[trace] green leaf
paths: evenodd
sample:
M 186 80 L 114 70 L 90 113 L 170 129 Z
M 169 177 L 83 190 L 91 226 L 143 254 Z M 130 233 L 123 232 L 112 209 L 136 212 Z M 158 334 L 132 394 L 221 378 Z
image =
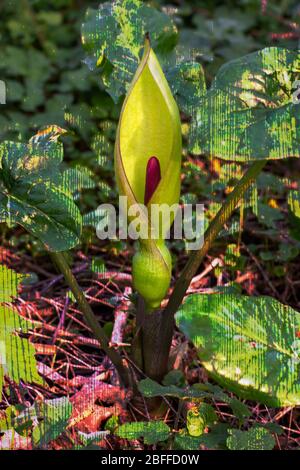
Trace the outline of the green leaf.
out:
M 0 265 L 0 303 L 7 302 L 11 302 L 17 295 L 18 287 L 21 281 L 25 277 L 22 274 L 18 274 L 14 271 L 10 269 L 5 265 Z
M 230 435 L 227 440 L 227 445 L 230 450 L 272 450 L 275 444 L 275 440 L 273 436 L 265 429 L 261 427 L 255 427 L 247 431 L 240 431 L 242 430 L 231 429 L 228 431 Z
M 197 114 L 191 133 L 191 150 L 195 153 L 204 153 L 228 160 L 245 161 L 252 161 L 260 159 L 277 159 L 300 156 L 300 105 L 294 98 L 294 85 L 300 76 L 300 56 L 299 51 L 290 51 L 285 49 L 270 47 L 229 62 L 220 69 L 209 91 L 199 103 Z
M 179 450 L 199 450 L 200 446 L 204 446 L 208 449 L 224 449 L 226 446 L 226 441 L 228 434 L 228 425 L 223 423 L 218 424 L 213 426 L 209 432 L 198 437 L 193 437 L 188 435 L 186 431 L 182 431 L 175 436 L 174 445 L 174 449 Z
M 71 196 L 70 188 L 63 186 L 60 169 L 63 156 L 63 149 L 61 144 L 56 141 L 64 131 L 56 126 L 52 126 L 46 130 L 39 133 L 31 139 L 28 145 L 11 142 L 6 142 L 0 146 L 0 221 L 12 224 L 20 224 L 30 233 L 35 236 L 51 251 L 64 251 L 73 247 L 78 243 L 81 231 L 81 215 Z
M 117 101 L 120 96 L 126 94 L 126 87 L 131 82 L 139 61 L 139 55 L 144 43 L 145 34 L 149 32 L 154 50 L 162 55 L 169 55 L 177 40 L 177 32 L 176 28 L 168 16 L 154 9 L 138 0 L 118 0 L 114 2 L 107 2 L 99 6 L 99 10 L 87 9 L 85 22 L 82 27 L 82 43 L 88 55 L 86 61 L 91 68 L 102 66 L 102 78 L 104 85 L 114 100 Z
M 175 385 L 163 386 L 159 384 L 151 379 L 147 378 L 148 379 L 141 380 L 138 385 L 139 390 L 145 397 L 150 398 L 158 396 L 166 397 L 168 396 L 175 397 L 181 399 L 190 399 L 197 398 L 202 399 L 211 397 L 211 393 L 201 390 L 195 390 L 191 388 L 184 389 L 176 386 Z
M 178 369 L 174 369 L 167 373 L 162 382 L 164 386 L 174 385 L 177 386 L 183 386 L 184 388 L 185 381 L 185 377 L 182 371 Z
M 51 441 L 57 438 L 65 429 L 72 412 L 72 405 L 67 397 L 64 397 L 51 400 L 46 400 L 39 404 L 34 405 L 37 411 L 37 416 L 40 421 L 38 425 L 33 430 L 32 439 L 35 447 L 44 447 Z
M 93 258 L 92 261 L 91 265 L 91 269 L 94 273 L 101 274 L 102 274 L 107 271 L 104 260 L 100 258 Z
M 72 193 L 74 198 L 78 199 L 80 191 L 83 189 L 90 189 L 95 187 L 96 185 L 95 181 L 92 179 L 93 173 L 88 169 L 79 165 L 74 168 L 70 168 L 64 171 L 62 177 L 62 182 L 61 187 L 67 189 Z
M 176 96 L 177 102 L 180 109 L 189 115 L 193 115 L 195 108 L 195 104 L 198 104 L 200 99 L 206 92 L 206 85 L 204 73 L 202 65 L 198 63 L 185 61 L 176 65 L 176 66 L 166 70 L 166 77 L 170 85 L 173 95 Z
M 300 218 L 300 191 L 298 190 L 290 190 L 288 194 L 288 204 L 290 209 L 294 214 L 296 217 Z
M 158 442 L 167 440 L 170 434 L 170 428 L 162 421 L 151 421 L 149 422 L 138 422 L 126 423 L 122 425 L 117 429 L 116 433 L 119 437 L 124 438 L 130 440 L 144 438 L 144 442 L 146 445 L 150 445 L 158 443 Z
M 275 208 L 261 202 L 257 202 L 257 212 L 258 219 L 260 223 L 267 227 L 276 229 L 276 223 L 284 218 L 284 217 L 282 213 L 279 209 Z
M 125 95 L 137 69 L 146 33 L 150 35 L 151 46 L 162 64 L 173 93 L 177 96 L 179 106 L 186 114 L 191 114 L 194 106 L 205 92 L 206 88 L 203 69 L 200 64 L 186 60 L 182 56 L 178 58 L 181 63 L 175 64 L 174 48 L 177 42 L 177 29 L 171 18 L 165 14 L 138 0 L 117 0 L 113 2 L 107 2 L 99 6 L 98 10 L 88 9 L 85 21 L 82 27 L 82 42 L 87 55 L 86 62 L 91 69 L 98 67 L 104 87 L 116 103 L 121 96 Z
M 11 302 L 16 296 L 19 283 L 24 276 L 18 274 L 4 266 L 0 266 L 0 398 L 1 400 L 4 376 L 7 375 L 18 384 L 22 380 L 25 382 L 35 382 L 41 384 L 43 383 L 41 378 L 38 374 L 37 369 L 34 346 L 25 338 L 20 338 L 16 333 L 20 332 L 27 333 L 30 322 L 18 315 L 16 310 L 3 304 L 3 302 Z
M 176 315 L 177 325 L 198 349 L 200 359 L 204 366 L 216 381 L 242 397 L 257 400 L 272 406 L 283 406 L 296 405 L 300 403 L 300 382 L 299 378 L 300 368 L 300 342 L 298 338 L 300 326 L 300 314 L 290 307 L 284 305 L 269 297 L 262 297 L 254 298 L 232 294 L 222 294 L 204 295 L 190 295 Z
M 88 433 L 81 432 L 79 431 L 78 433 L 81 441 L 84 446 L 88 446 L 92 444 L 98 443 L 98 442 L 103 440 L 106 436 L 110 434 L 110 432 L 108 431 L 98 431 L 91 433 L 86 434 Z
M 138 389 L 145 397 L 150 398 L 159 396 L 166 397 L 173 397 L 184 400 L 193 400 L 214 399 L 228 404 L 232 409 L 236 417 L 241 421 L 245 418 L 250 416 L 251 414 L 247 406 L 238 400 L 239 399 L 229 397 L 219 386 L 208 383 L 195 384 L 191 387 L 181 388 L 172 384 L 164 386 L 148 378 L 140 381 L 138 385 Z

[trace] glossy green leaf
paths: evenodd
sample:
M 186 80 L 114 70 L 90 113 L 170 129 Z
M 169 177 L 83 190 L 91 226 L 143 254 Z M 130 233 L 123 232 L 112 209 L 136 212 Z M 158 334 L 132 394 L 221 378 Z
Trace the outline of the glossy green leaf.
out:
M 39 133 L 31 139 L 28 145 L 20 143 L 6 142 L 0 146 L 0 221 L 11 224 L 20 224 L 30 233 L 35 236 L 51 251 L 63 251 L 71 248 L 78 243 L 81 231 L 81 215 L 71 196 L 71 188 L 64 186 L 60 170 L 63 154 L 62 145 L 56 141 L 64 131 L 56 126 L 52 126 L 48 129 Z
M 230 450 L 272 450 L 275 445 L 275 440 L 268 430 L 261 427 L 254 427 L 248 431 L 243 431 L 235 429 L 229 429 L 229 436 L 227 440 L 227 445 Z
M 150 445 L 155 444 L 159 442 L 167 440 L 170 434 L 170 430 L 169 426 L 162 421 L 154 421 L 144 422 L 136 422 L 126 423 L 118 427 L 116 434 L 118 436 L 130 440 L 138 439 L 143 438 L 146 445 Z
M 221 67 L 208 92 L 200 102 L 191 133 L 191 150 L 195 153 L 204 153 L 228 160 L 247 161 L 252 161 L 260 159 L 278 159 L 300 156 L 300 104 L 295 98 L 295 85 L 300 76 L 300 56 L 299 51 L 292 51 L 285 49 L 270 47 L 232 61 Z
M 272 406 L 283 406 L 296 405 L 300 403 L 300 342 L 298 337 L 300 328 L 300 314 L 291 308 L 280 303 L 270 297 L 263 297 L 253 298 L 245 296 L 230 294 L 216 294 L 212 295 L 190 295 L 176 316 L 178 326 L 194 344 L 198 349 L 201 362 L 211 375 L 225 387 L 243 397 L 263 402 Z

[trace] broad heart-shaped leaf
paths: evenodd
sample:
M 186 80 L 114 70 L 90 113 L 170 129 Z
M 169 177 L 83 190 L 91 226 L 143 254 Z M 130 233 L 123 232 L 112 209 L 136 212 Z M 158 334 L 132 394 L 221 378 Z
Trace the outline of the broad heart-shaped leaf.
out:
M 170 429 L 168 425 L 162 421 L 151 421 L 147 422 L 138 422 L 126 423 L 118 427 L 116 433 L 119 437 L 124 438 L 129 440 L 138 439 L 142 437 L 144 438 L 144 443 L 148 445 L 155 444 L 161 441 L 167 440 L 170 434 Z
M 181 331 L 191 340 L 198 349 L 201 362 L 216 381 L 242 397 L 256 400 L 274 406 L 300 405 L 300 341 L 298 337 L 300 329 L 300 314 L 291 308 L 280 303 L 270 297 L 259 297 L 255 298 L 239 295 L 229 294 L 197 295 L 190 295 L 176 315 L 177 324 Z
M 230 62 L 221 67 L 208 92 L 199 103 L 197 114 L 191 133 L 191 150 L 195 153 L 204 153 L 228 160 L 247 161 L 252 161 L 260 159 L 277 159 L 300 156 L 300 105 L 295 96 L 295 88 L 300 76 L 300 52 L 272 47 L 245 56 L 241 58 Z
M 180 108 L 190 114 L 192 104 L 198 102 L 199 97 L 205 92 L 204 74 L 201 65 L 181 58 L 181 63 L 177 65 L 174 50 L 178 34 L 176 26 L 167 15 L 147 5 L 139 0 L 117 0 L 100 4 L 98 10 L 91 9 L 87 10 L 85 22 L 82 26 L 82 42 L 87 54 L 86 62 L 91 69 L 98 67 L 104 86 L 115 102 L 125 95 L 136 71 L 144 43 L 145 34 L 149 33 L 151 45 L 159 59 L 160 63 L 165 64 L 164 68 L 173 93 L 177 95 Z
M 71 248 L 77 244 L 80 236 L 82 223 L 80 213 L 71 196 L 71 188 L 64 186 L 60 167 L 63 156 L 63 146 L 56 140 L 64 131 L 56 126 L 52 126 L 44 131 L 40 132 L 30 140 L 28 145 L 20 143 L 4 142 L 0 147 L 0 221 L 12 224 L 20 224 L 33 235 L 37 237 L 50 251 L 63 251 Z
M 27 382 L 43 383 L 37 371 L 34 346 L 27 340 L 16 335 L 16 333 L 22 331 L 23 333 L 27 332 L 30 322 L 19 316 L 15 309 L 4 304 L 4 302 L 11 302 L 17 293 L 18 285 L 24 276 L 18 274 L 3 265 L 0 265 L 0 400 L 1 400 L 4 376 L 7 375 L 18 384 L 20 380 Z

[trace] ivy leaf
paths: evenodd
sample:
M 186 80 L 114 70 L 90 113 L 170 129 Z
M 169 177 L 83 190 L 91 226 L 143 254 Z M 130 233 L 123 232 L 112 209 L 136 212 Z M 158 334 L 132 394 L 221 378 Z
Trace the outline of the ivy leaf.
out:
M 38 374 L 37 369 L 34 346 L 26 339 L 15 335 L 21 331 L 24 333 L 28 331 L 30 323 L 20 316 L 18 314 L 14 308 L 4 305 L 4 302 L 10 302 L 16 296 L 19 283 L 23 276 L 19 275 L 5 266 L 0 266 L 0 400 L 2 395 L 4 375 L 8 375 L 12 380 L 18 383 L 22 380 L 26 382 L 35 382 L 41 384 L 43 383 L 41 378 Z
M 275 440 L 273 436 L 269 432 L 269 431 L 261 427 L 254 427 L 248 431 L 243 431 L 235 429 L 229 429 L 229 436 L 227 440 L 227 445 L 230 450 L 272 450 L 275 444 Z
M 300 156 L 300 104 L 294 98 L 294 86 L 300 75 L 300 51 L 292 51 L 274 47 L 270 47 L 229 62 L 221 67 L 208 92 L 200 102 L 191 132 L 191 150 L 195 153 L 204 153 L 228 160 L 243 161 L 252 161 L 262 159 L 277 159 Z
M 71 196 L 69 189 L 64 187 L 62 182 L 60 168 L 63 156 L 63 150 L 62 145 L 56 141 L 65 131 L 55 126 L 40 132 L 30 140 L 28 145 L 20 143 L 6 142 L 0 146 L 0 221 L 12 224 L 20 224 L 30 233 L 35 236 L 51 251 L 64 251 L 73 247 L 78 243 L 81 231 L 81 215 Z
M 291 406 L 300 404 L 300 383 L 299 379 L 300 367 L 300 342 L 298 337 L 300 328 L 300 314 L 290 307 L 284 305 L 270 297 L 260 297 L 254 298 L 232 294 L 224 294 L 204 295 L 190 295 L 176 316 L 178 326 L 181 330 L 194 344 L 198 349 L 200 359 L 204 366 L 213 377 L 219 383 L 242 397 L 259 401 L 272 406 Z
M 116 433 L 119 437 L 124 438 L 130 440 L 138 439 L 142 437 L 144 438 L 144 444 L 149 445 L 155 444 L 159 442 L 167 440 L 170 434 L 170 430 L 169 426 L 162 421 L 150 421 L 148 422 L 138 422 L 126 423 L 122 425 L 117 429 Z

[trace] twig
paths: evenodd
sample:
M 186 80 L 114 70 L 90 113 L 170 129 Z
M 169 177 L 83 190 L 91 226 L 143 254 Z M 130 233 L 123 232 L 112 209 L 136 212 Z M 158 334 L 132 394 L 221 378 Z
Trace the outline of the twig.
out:
M 108 339 L 104 331 L 99 324 L 97 319 L 76 280 L 67 262 L 63 253 L 53 253 L 50 254 L 55 264 L 62 273 L 74 296 L 84 316 L 87 323 L 93 332 L 101 347 L 115 366 L 120 376 L 121 380 L 125 386 L 130 386 L 129 370 L 123 365 L 122 358 L 119 353 L 110 347 Z

